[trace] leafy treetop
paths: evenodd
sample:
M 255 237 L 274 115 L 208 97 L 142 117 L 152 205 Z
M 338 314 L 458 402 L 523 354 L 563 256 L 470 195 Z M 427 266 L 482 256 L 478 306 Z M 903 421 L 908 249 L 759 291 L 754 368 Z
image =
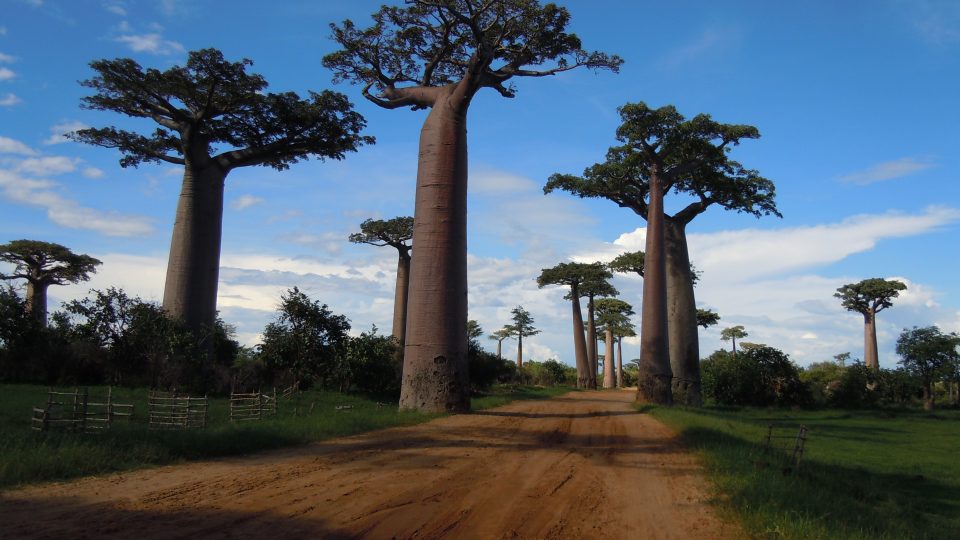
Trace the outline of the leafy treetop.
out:
M 870 278 L 854 284 L 847 284 L 837 289 L 834 296 L 840 299 L 843 307 L 850 311 L 854 311 L 866 315 L 870 313 L 875 313 L 892 306 L 892 300 L 898 296 L 899 292 L 908 288 L 905 284 L 896 280 L 887 280 L 880 278 Z
M 719 314 L 711 310 L 698 308 L 696 314 L 697 325 L 706 328 L 713 326 L 719 323 L 720 318 Z
M 484 332 L 481 326 L 476 320 L 471 319 L 467 321 L 467 336 L 469 340 L 475 340 L 484 334 Z
M 721 339 L 725 341 L 729 341 L 732 339 L 741 339 L 748 336 L 748 334 L 745 330 L 744 326 L 740 325 L 735 326 L 726 328 L 721 331 Z
M 572 263 L 561 263 L 553 267 L 542 269 L 541 275 L 537 279 L 538 287 L 542 288 L 549 285 L 561 285 L 578 286 L 585 281 L 589 280 L 600 270 L 593 264 L 570 262 Z
M 96 91 L 94 95 L 83 98 L 83 106 L 88 109 L 114 111 L 131 117 L 151 119 L 160 126 L 149 136 L 112 127 L 82 129 L 69 135 L 73 140 L 122 151 L 124 157 L 119 161 L 122 167 L 136 166 L 144 162 L 164 162 L 203 167 L 214 164 L 226 172 L 236 167 L 260 165 L 282 170 L 309 156 L 342 159 L 346 151 L 355 151 L 360 145 L 374 143 L 374 138 L 357 135 L 366 123 L 344 95 L 332 91 L 310 92 L 309 99 L 302 99 L 294 92 L 274 93 L 265 91 L 268 82 L 260 75 L 246 72 L 252 61 L 227 62 L 218 49 L 204 49 L 190 52 L 185 66 L 175 66 L 163 71 L 152 68 L 145 69 L 130 58 L 93 61 L 90 66 L 98 75 L 80 84 Z M 217 155 L 219 144 L 225 149 Z
M 82 254 L 75 254 L 67 247 L 54 243 L 22 239 L 0 245 L 0 260 L 15 265 L 11 274 L 0 274 L 0 280 L 24 279 L 36 285 L 62 285 L 90 280 L 90 276 L 102 262 L 95 258 Z
M 935 326 L 920 328 L 916 327 L 902 332 L 897 341 L 896 350 L 901 357 L 900 364 L 909 372 L 920 377 L 926 382 L 940 376 L 946 376 L 955 372 L 960 359 L 960 336 L 956 333 L 944 333 Z
M 505 327 L 505 329 L 509 329 L 513 335 L 526 336 L 530 336 L 538 334 L 542 332 L 533 326 L 534 320 L 530 313 L 521 306 L 518 306 L 511 311 L 514 323 Z
M 494 340 L 501 342 L 512 337 L 513 333 L 512 329 L 508 326 L 504 326 L 504 327 L 496 331 L 489 336 L 489 339 Z
M 407 216 L 384 220 L 367 219 L 361 224 L 361 232 L 350 234 L 349 241 L 355 243 L 363 243 L 378 246 L 391 246 L 406 254 L 412 247 L 406 243 L 413 239 L 414 218 Z
M 595 304 L 597 323 L 604 327 L 604 329 L 609 328 L 612 332 L 616 328 L 623 326 L 629 322 L 629 317 L 635 314 L 631 305 L 625 301 L 613 298 L 600 298 Z
M 729 210 L 748 213 L 758 217 L 771 214 L 781 216 L 775 205 L 775 187 L 772 182 L 728 157 L 729 149 L 744 139 L 755 139 L 760 137 L 757 128 L 747 125 L 722 124 L 703 113 L 687 121 L 672 105 L 653 110 L 643 102 L 621 106 L 618 110 L 623 121 L 615 136 L 622 145 L 611 147 L 607 152 L 606 161 L 587 168 L 582 177 L 566 174 L 553 174 L 544 187 L 544 194 L 560 189 L 584 198 L 605 198 L 647 219 L 650 178 L 656 173 L 662 183 L 664 194 L 671 190 L 691 195 L 696 199 L 674 215 L 673 219 L 686 223 L 715 203 Z
M 383 6 L 372 16 L 374 25 L 360 30 L 349 18 L 339 25 L 331 23 L 332 37 L 343 48 L 324 57 L 323 65 L 334 72 L 334 80 L 364 85 L 363 94 L 368 100 L 384 108 L 410 107 L 417 109 L 432 107 L 438 97 L 438 88 L 451 85 L 463 87 L 464 95 L 469 98 L 481 87 L 493 88 L 505 97 L 514 97 L 516 89 L 508 81 L 517 76 L 536 77 L 551 75 L 583 66 L 593 69 L 605 68 L 617 72 L 623 60 L 617 56 L 583 50 L 576 34 L 565 32 L 570 16 L 566 9 L 552 4 L 541 5 L 537 0 L 408 0 L 405 6 Z

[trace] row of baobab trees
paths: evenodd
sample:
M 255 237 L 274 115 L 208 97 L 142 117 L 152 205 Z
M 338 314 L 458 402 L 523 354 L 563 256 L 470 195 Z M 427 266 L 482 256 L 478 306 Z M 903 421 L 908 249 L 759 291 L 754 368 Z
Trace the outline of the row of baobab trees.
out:
M 401 6 L 381 6 L 366 29 L 349 20 L 329 26 L 339 49 L 321 60 L 335 80 L 360 85 L 363 98 L 384 109 L 430 109 L 421 128 L 412 240 L 418 254 L 410 260 L 404 327 L 397 336 L 404 343 L 401 407 L 427 411 L 468 409 L 466 221 L 467 189 L 467 116 L 473 96 L 487 88 L 508 99 L 517 94 L 511 81 L 519 77 L 541 78 L 579 68 L 617 72 L 624 61 L 620 56 L 583 49 L 579 38 L 567 30 L 571 17 L 565 8 L 532 0 L 410 0 Z M 306 158 L 338 159 L 376 141 L 361 132 L 366 122 L 343 94 L 326 90 L 302 98 L 293 92 L 271 93 L 263 76 L 246 71 L 252 61 L 228 62 L 216 48 L 190 52 L 185 65 L 163 70 L 142 67 L 130 58 L 91 62 L 95 77 L 80 83 L 94 92 L 83 100 L 83 107 L 154 121 L 157 129 L 142 133 L 111 127 L 82 129 L 70 135 L 74 140 L 121 151 L 121 167 L 163 162 L 184 167 L 182 185 L 174 223 L 163 296 L 163 309 L 196 330 L 213 325 L 215 319 L 225 181 L 232 169 L 257 165 L 282 170 Z M 757 216 L 778 214 L 773 183 L 729 157 L 730 148 L 760 135 L 754 126 L 718 123 L 704 113 L 687 120 L 672 106 L 653 108 L 634 102 L 618 109 L 622 122 L 605 160 L 587 168 L 582 176 L 555 174 L 546 182 L 545 194 L 559 189 L 581 197 L 602 197 L 633 211 L 647 223 L 638 400 L 660 403 L 700 401 L 696 310 L 685 230 L 692 220 L 713 206 Z M 664 214 L 663 197 L 673 191 L 693 201 L 673 215 Z M 576 345 L 578 367 L 585 359 L 585 346 Z

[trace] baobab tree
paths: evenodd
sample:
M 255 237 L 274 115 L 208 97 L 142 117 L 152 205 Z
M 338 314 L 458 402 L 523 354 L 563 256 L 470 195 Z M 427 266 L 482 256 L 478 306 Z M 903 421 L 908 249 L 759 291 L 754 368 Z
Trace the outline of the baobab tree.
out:
M 513 334 L 509 326 L 504 326 L 504 327 L 496 331 L 489 336 L 489 339 L 496 340 L 497 342 L 497 356 L 498 360 L 502 360 L 502 342 L 507 339 L 511 338 Z
M 617 330 L 629 323 L 629 318 L 634 312 L 631 305 L 624 301 L 613 298 L 601 298 L 596 301 L 597 322 L 601 324 L 605 334 L 605 356 L 603 376 L 603 388 L 612 388 L 616 387 L 616 375 L 613 360 L 615 356 L 613 351 L 614 337 Z
M 246 72 L 252 61 L 228 62 L 216 48 L 190 52 L 186 64 L 161 71 L 153 68 L 145 69 L 131 59 L 100 60 L 90 63 L 97 76 L 80 84 L 96 92 L 82 100 L 85 109 L 113 111 L 130 117 L 150 119 L 159 126 L 149 136 L 113 127 L 81 129 L 69 135 L 73 140 L 121 151 L 120 167 L 135 167 L 143 163 L 167 163 L 183 166 L 182 184 L 174 223 L 163 296 L 163 309 L 171 316 L 182 320 L 193 332 L 215 324 L 225 180 L 233 169 L 250 166 L 265 166 L 280 170 L 309 157 L 340 159 L 347 153 L 375 140 L 358 134 L 366 123 L 344 95 L 329 91 L 311 92 L 307 100 L 292 92 L 277 93 L 267 92 L 267 81 L 260 75 Z
M 622 342 L 624 337 L 636 337 L 636 333 L 634 324 L 628 320 L 621 325 L 614 327 L 614 336 L 617 342 L 617 388 L 623 388 L 624 384 L 623 371 L 623 361 Z
M 595 304 L 596 298 L 613 297 L 619 295 L 619 291 L 609 283 L 612 273 L 600 262 L 591 264 L 592 268 L 586 279 L 581 284 L 579 290 L 581 297 L 587 297 L 587 332 L 589 369 L 588 380 L 588 388 L 597 388 L 598 355 Z
M 736 326 L 725 328 L 721 331 L 721 339 L 724 341 L 732 341 L 732 354 L 734 358 L 736 355 L 736 345 L 737 339 L 741 339 L 749 335 L 745 330 L 744 326 L 740 325 L 736 325 Z
M 509 82 L 516 77 L 543 77 L 582 67 L 619 71 L 620 57 L 584 50 L 578 37 L 566 31 L 570 16 L 566 9 L 534 0 L 410 0 L 405 7 L 383 6 L 373 15 L 374 25 L 360 30 L 350 19 L 331 26 L 334 39 L 343 49 L 325 56 L 322 64 L 333 71 L 335 80 L 363 85 L 362 95 L 382 108 L 431 109 L 421 129 L 415 203 L 414 244 L 418 252 L 411 265 L 409 312 L 400 407 L 431 411 L 469 409 L 469 390 L 466 353 L 462 341 L 467 310 L 466 245 L 467 185 L 467 113 L 475 93 L 484 88 L 495 89 L 502 97 L 513 98 L 516 90 Z
M 695 405 L 701 404 L 696 307 L 693 286 L 695 274 L 691 269 L 686 238 L 686 226 L 714 203 L 726 209 L 758 216 L 778 213 L 774 201 L 774 183 L 728 158 L 729 149 L 744 139 L 759 138 L 758 130 L 752 126 L 721 124 L 702 114 L 687 121 L 672 105 L 653 110 L 643 103 L 623 105 L 619 110 L 623 122 L 617 131 L 617 140 L 622 144 L 608 149 L 606 161 L 587 168 L 582 176 L 553 174 L 543 189 L 545 193 L 560 189 L 582 197 L 606 198 L 633 211 L 647 221 L 641 333 L 641 365 L 638 400 L 669 404 L 675 391 L 682 402 Z M 673 215 L 663 213 L 663 195 L 672 190 L 690 195 L 694 200 Z
M 720 320 L 720 315 L 711 310 L 698 308 L 696 311 L 696 325 L 705 329 L 711 326 L 714 326 L 718 324 Z
M 517 363 L 518 368 L 522 368 L 522 351 L 523 337 L 537 335 L 542 331 L 533 327 L 534 319 L 522 306 L 518 306 L 511 311 L 514 323 L 504 328 L 509 328 L 512 335 L 516 335 L 518 340 Z
M 886 280 L 882 278 L 870 278 L 838 288 L 834 296 L 840 299 L 844 309 L 862 314 L 864 322 L 864 360 L 867 367 L 875 371 L 879 371 L 879 365 L 876 328 L 876 314 L 881 311 L 892 306 L 894 298 L 898 296 L 899 292 L 908 288 L 905 284 L 896 280 Z
M 362 243 L 381 247 L 388 246 L 395 248 L 398 252 L 398 256 L 392 334 L 394 339 L 398 344 L 398 355 L 402 356 L 405 333 L 411 246 L 409 243 L 413 236 L 413 217 L 397 217 L 389 220 L 378 220 L 368 219 L 361 223 L 361 232 L 350 234 L 349 241 L 355 243 Z
M 602 271 L 602 267 L 597 264 L 575 263 L 561 263 L 553 267 L 542 269 L 541 275 L 537 279 L 538 287 L 542 288 L 548 285 L 566 285 L 570 287 L 569 291 L 565 298 L 571 301 L 572 309 L 574 346 L 577 374 L 577 388 L 588 388 L 590 363 L 587 350 L 583 319 L 580 302 L 580 287 L 583 282 L 595 279 L 595 274 Z
M 88 280 L 102 262 L 96 258 L 83 254 L 75 254 L 68 248 L 59 244 L 33 240 L 20 239 L 0 245 L 0 261 L 15 265 L 11 273 L 0 273 L 0 280 L 11 280 L 22 279 L 26 281 L 26 309 L 37 321 L 40 325 L 45 327 L 47 323 L 47 293 L 50 285 L 64 285 Z

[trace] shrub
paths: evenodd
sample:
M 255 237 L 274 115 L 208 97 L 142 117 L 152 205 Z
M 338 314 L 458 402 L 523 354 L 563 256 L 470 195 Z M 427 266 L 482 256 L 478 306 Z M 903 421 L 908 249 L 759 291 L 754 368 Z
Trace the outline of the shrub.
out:
M 760 346 L 741 352 L 735 356 L 727 351 L 718 351 L 703 361 L 701 365 L 702 384 L 704 396 L 718 403 L 727 405 L 778 406 L 805 405 L 810 402 L 809 393 L 799 376 L 799 369 L 783 352 L 769 346 Z

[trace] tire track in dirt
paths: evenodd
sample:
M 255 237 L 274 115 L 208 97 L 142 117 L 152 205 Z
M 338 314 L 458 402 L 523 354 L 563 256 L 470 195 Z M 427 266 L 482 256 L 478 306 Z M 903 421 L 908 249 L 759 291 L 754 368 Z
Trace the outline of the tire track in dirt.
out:
M 740 538 L 741 530 L 717 519 L 707 502 L 700 466 L 663 425 L 631 408 L 632 391 L 572 393 L 552 400 L 519 402 L 488 411 L 451 416 L 420 425 L 393 429 L 247 457 L 223 459 L 0 492 L 0 538 L 11 538 L 245 538 L 257 535 L 320 538 Z

